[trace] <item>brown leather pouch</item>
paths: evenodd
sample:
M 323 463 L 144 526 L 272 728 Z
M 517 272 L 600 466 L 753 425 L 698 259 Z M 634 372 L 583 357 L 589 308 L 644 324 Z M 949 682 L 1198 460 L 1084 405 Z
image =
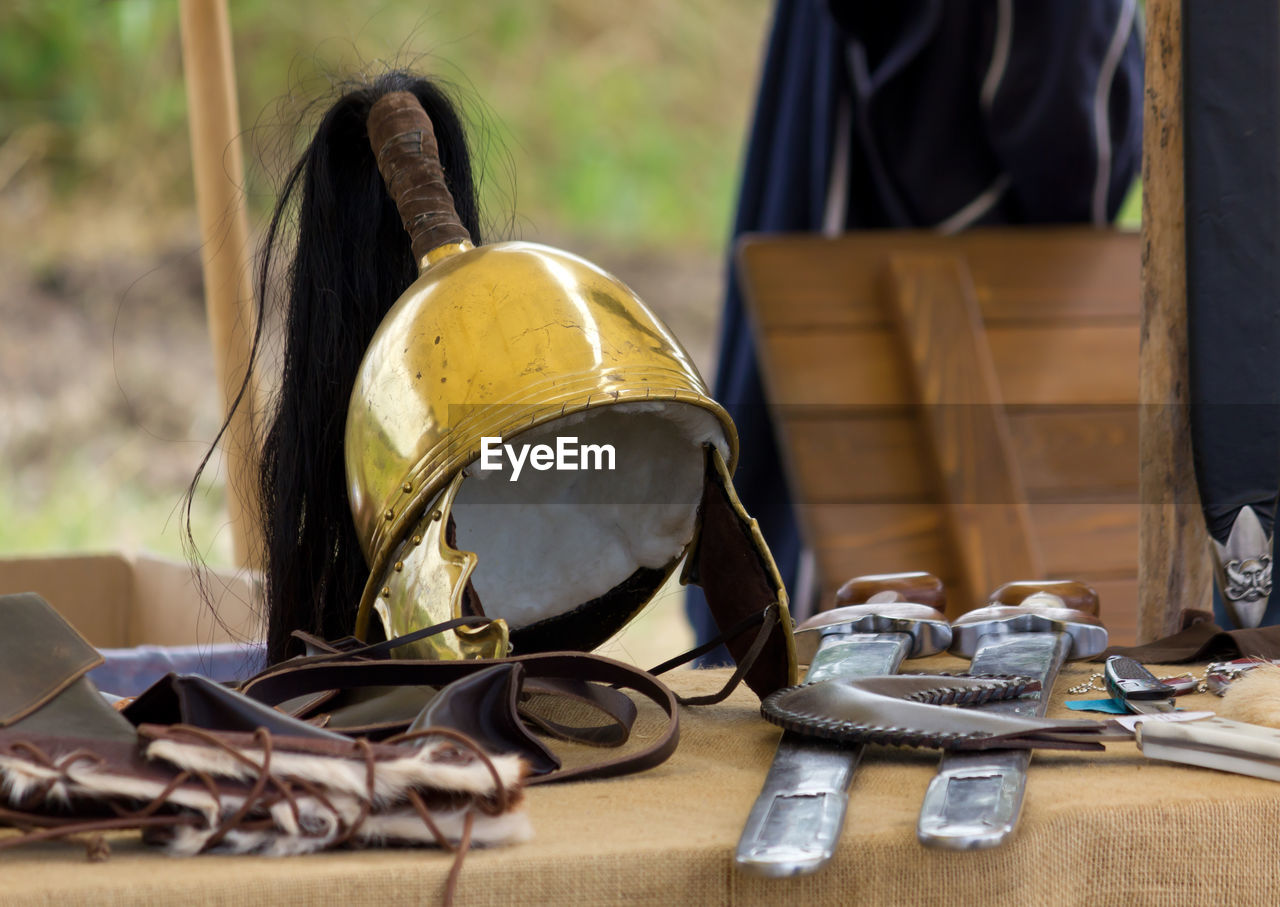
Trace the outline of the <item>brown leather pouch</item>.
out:
M 74 729 L 80 737 L 132 740 L 132 729 L 102 699 L 85 674 L 103 661 L 102 656 L 39 596 L 33 593 L 0 596 L 0 617 L 6 629 L 0 636 L 0 728 L 50 733 Z M 56 701 L 56 710 L 48 709 Z
M 132 725 L 184 725 L 216 731 L 252 733 L 259 728 L 264 728 L 276 735 L 336 740 L 344 739 L 342 735 L 295 718 L 281 711 L 264 705 L 202 676 L 169 674 L 151 686 L 125 707 L 121 713 Z

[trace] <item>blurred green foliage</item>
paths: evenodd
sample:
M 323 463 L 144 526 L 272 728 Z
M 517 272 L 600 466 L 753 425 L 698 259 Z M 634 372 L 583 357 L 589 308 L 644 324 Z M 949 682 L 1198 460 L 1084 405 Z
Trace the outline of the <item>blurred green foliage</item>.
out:
M 142 472 L 125 464 L 97 459 L 78 451 L 51 453 L 47 470 L 0 471 L 0 552 L 5 555 L 86 550 L 144 551 L 180 559 L 185 557 L 180 496 L 178 487 L 157 488 Z M 231 532 L 227 525 L 225 488 L 220 475 L 203 481 L 191 505 L 191 528 L 204 560 L 215 567 L 233 565 Z
M 1122 228 L 1136 230 L 1141 226 L 1142 212 L 1142 189 L 1141 178 L 1137 177 L 1131 187 L 1117 214 L 1116 225 Z
M 298 5 L 258 0 L 232 0 L 230 7 L 251 197 L 257 213 L 269 207 L 277 176 L 297 152 L 296 137 L 306 134 L 305 112 L 332 95 L 336 81 L 406 64 L 456 83 L 472 123 L 489 219 L 498 234 L 573 233 L 652 245 L 693 244 L 712 250 L 724 242 L 732 206 L 735 176 L 768 10 L 767 0 L 652 0 L 644 5 L 611 0 L 490 0 L 484 3 L 355 3 L 327 0 Z M 177 3 L 169 0 L 12 0 L 0 6 L 0 144 L 19 134 L 52 136 L 38 144 L 38 164 L 61 194 L 104 195 L 147 207 L 190 205 L 191 189 Z
M 260 219 L 273 203 L 278 179 L 295 158 L 317 115 L 343 81 L 406 65 L 453 83 L 471 123 L 491 236 L 583 237 L 620 246 L 694 247 L 717 259 L 727 235 L 738 162 L 757 73 L 770 0 L 488 0 L 484 3 L 322 0 L 304 4 L 229 0 L 251 210 Z M 187 256 L 196 236 L 178 4 L 175 0 L 0 0 L 0 192 L 4 192 L 4 263 L 24 265 L 33 277 L 12 282 L 39 305 L 51 300 L 30 289 L 44 272 L 58 275 L 77 256 L 89 272 L 103 255 L 121 258 L 123 271 L 148 269 L 163 255 Z M 0 552 L 120 547 L 180 555 L 179 495 L 204 445 L 180 451 L 162 430 L 149 439 L 146 422 L 117 426 L 101 444 L 52 443 L 0 469 Z M 193 507 L 193 530 L 213 564 L 230 559 L 221 477 L 213 470 Z M 67 295 L 68 306 L 131 311 L 140 304 L 128 288 L 90 280 Z M 175 271 L 159 266 L 183 298 L 195 291 Z M 156 469 L 155 457 L 192 461 L 189 470 Z

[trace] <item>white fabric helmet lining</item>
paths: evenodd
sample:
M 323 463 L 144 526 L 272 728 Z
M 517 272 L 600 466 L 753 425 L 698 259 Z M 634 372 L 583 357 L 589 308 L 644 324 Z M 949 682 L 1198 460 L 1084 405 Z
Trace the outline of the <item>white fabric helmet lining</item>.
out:
M 614 469 L 538 470 L 526 461 L 516 481 L 510 481 L 514 469 L 504 452 L 499 470 L 480 469 L 480 460 L 470 463 L 453 508 L 459 549 L 475 552 L 479 560 L 471 580 L 487 616 L 505 618 L 513 630 L 570 610 L 605 593 L 632 575 L 639 567 L 664 568 L 674 564 L 692 538 L 704 479 L 704 444 L 715 444 L 727 459 L 729 449 L 720 422 L 706 409 L 680 402 L 614 404 L 574 414 L 506 439 L 514 448 L 543 444 L 556 448 L 557 438 L 577 438 L 576 446 L 609 444 L 614 450 Z

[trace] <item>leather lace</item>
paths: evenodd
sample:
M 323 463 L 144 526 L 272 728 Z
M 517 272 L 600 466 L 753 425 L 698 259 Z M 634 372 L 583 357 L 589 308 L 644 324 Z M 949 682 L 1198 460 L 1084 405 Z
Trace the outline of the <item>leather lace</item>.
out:
M 362 761 L 365 767 L 365 794 L 356 817 L 347 820 L 319 785 L 302 778 L 283 778 L 272 766 L 275 742 L 271 733 L 262 727 L 252 733 L 252 755 L 226 735 L 187 725 L 142 725 L 138 734 L 144 740 L 199 744 L 226 754 L 250 770 L 247 792 L 241 783 L 229 784 L 205 771 L 189 768 L 179 769 L 153 797 L 133 810 L 114 800 L 107 800 L 116 816 L 87 819 L 46 815 L 31 810 L 59 784 L 75 785 L 74 767 L 103 768 L 103 757 L 80 749 L 54 759 L 32 741 L 15 740 L 6 747 L 9 755 L 45 769 L 50 774 L 23 798 L 24 809 L 0 808 L 0 820 L 19 829 L 18 836 L 0 838 L 0 850 L 37 842 L 93 834 L 86 842 L 91 858 L 103 859 L 107 849 L 100 831 L 187 827 L 211 831 L 200 847 L 202 852 L 214 849 L 233 831 L 263 830 L 274 826 L 271 811 L 283 805 L 291 812 L 298 835 L 326 839 L 326 847 L 348 843 L 371 814 L 375 800 L 377 763 L 371 743 L 363 739 L 352 740 L 350 752 L 344 755 Z M 468 849 L 476 811 L 497 815 L 510 808 L 512 796 L 488 753 L 464 735 L 441 727 L 404 735 L 394 742 L 404 743 L 443 738 L 470 752 L 491 776 L 495 792 L 492 798 L 477 797 L 469 804 L 460 841 L 456 846 L 443 834 L 418 790 L 408 789 L 405 798 L 441 848 L 456 854 L 443 894 L 446 905 L 452 902 L 463 860 Z M 219 819 L 211 828 L 195 811 L 174 812 L 170 798 L 181 786 L 196 784 L 210 795 Z M 303 823 L 298 801 L 302 795 L 328 812 L 330 823 Z M 234 806 L 225 802 L 230 795 L 241 802 Z

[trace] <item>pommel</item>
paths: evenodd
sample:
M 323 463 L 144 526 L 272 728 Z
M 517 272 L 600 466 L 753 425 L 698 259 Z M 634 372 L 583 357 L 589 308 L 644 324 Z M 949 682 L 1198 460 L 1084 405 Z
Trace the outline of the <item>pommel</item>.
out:
M 847 581 L 837 590 L 835 598 L 837 606 L 862 604 L 873 600 L 880 601 L 907 601 L 927 605 L 941 612 L 945 612 L 946 600 L 944 586 L 936 576 L 925 572 L 897 573 L 858 576 Z
M 1005 583 L 992 592 L 988 599 L 990 604 L 1021 606 L 1025 607 L 1039 604 L 1067 608 L 1097 616 L 1099 612 L 1099 594 L 1089 585 L 1080 581 L 1060 580 L 1042 581 L 1018 581 Z M 1057 602 L 1050 602 L 1049 597 L 1057 598 Z
M 433 126 L 417 97 L 410 92 L 401 91 L 385 94 L 373 104 L 367 122 L 367 131 L 379 171 L 410 236 L 415 259 L 423 268 L 430 252 L 443 246 L 470 243 L 470 236 L 458 217 L 440 160 Z
M 947 620 L 939 608 L 946 603 L 941 581 L 927 572 L 859 576 L 846 582 L 837 593 L 837 601 L 841 606 L 814 615 L 800 624 L 795 631 L 798 658 L 802 664 L 810 661 L 821 637 L 830 633 L 906 633 L 912 638 L 911 658 L 938 653 L 950 644 L 951 635 Z

